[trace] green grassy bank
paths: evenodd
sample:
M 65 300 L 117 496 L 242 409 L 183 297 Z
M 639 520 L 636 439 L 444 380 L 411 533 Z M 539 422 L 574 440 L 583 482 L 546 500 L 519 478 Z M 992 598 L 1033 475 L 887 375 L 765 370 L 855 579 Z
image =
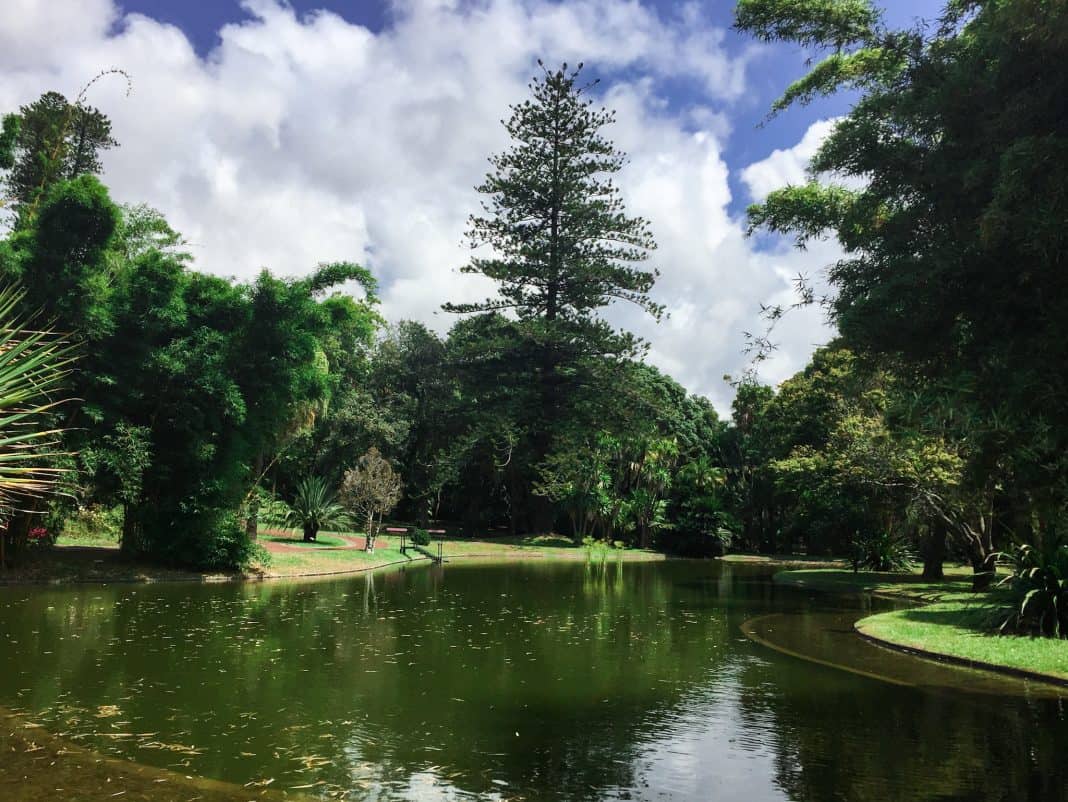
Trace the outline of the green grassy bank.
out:
M 1009 602 L 1003 593 L 996 591 L 977 593 L 970 591 L 970 573 L 953 567 L 942 582 L 926 581 L 918 574 L 858 573 L 842 570 L 787 570 L 774 575 L 777 583 L 829 592 L 848 593 L 866 592 L 883 597 L 904 599 L 917 603 L 907 608 L 873 615 L 856 622 L 856 629 L 862 635 L 892 647 L 914 651 L 925 655 L 1004 672 L 1023 674 L 1068 684 L 1068 640 L 996 634 L 996 624 Z
M 260 543 L 270 550 L 269 561 L 252 567 L 244 573 L 215 573 L 190 571 L 127 560 L 119 553 L 117 535 L 108 536 L 97 533 L 60 536 L 54 548 L 29 554 L 15 567 L 0 571 L 0 584 L 93 582 L 230 581 L 306 577 L 359 572 L 406 562 L 426 561 L 424 557 L 410 551 L 405 555 L 399 551 L 399 537 L 383 535 L 373 554 L 359 548 L 346 548 L 343 538 L 359 536 L 352 532 L 321 532 L 317 543 L 304 544 L 296 532 L 289 538 L 274 533 L 261 535 Z M 543 535 L 474 540 L 447 538 L 442 542 L 445 560 L 476 558 L 507 560 L 602 560 L 647 561 L 665 559 L 664 554 L 636 549 L 589 549 L 560 536 Z M 437 540 L 429 547 L 436 552 Z

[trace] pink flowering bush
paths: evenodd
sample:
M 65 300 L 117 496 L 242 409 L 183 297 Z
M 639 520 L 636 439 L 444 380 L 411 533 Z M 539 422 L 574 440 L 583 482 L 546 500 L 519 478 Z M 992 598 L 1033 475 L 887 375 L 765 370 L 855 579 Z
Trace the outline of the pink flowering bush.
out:
M 47 547 L 52 545 L 53 540 L 48 530 L 44 527 L 33 527 L 28 534 L 28 542 L 31 547 Z

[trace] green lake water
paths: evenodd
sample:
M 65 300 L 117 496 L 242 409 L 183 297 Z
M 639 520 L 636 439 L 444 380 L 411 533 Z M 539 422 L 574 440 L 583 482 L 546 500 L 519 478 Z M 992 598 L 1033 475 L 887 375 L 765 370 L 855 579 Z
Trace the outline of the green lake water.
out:
M 865 643 L 852 634 L 852 623 L 871 602 L 839 600 L 772 585 L 765 569 L 686 561 L 593 565 L 528 561 L 523 563 L 422 565 L 328 582 L 0 589 L 0 706 L 62 742 L 174 775 L 218 779 L 210 799 L 321 797 L 365 800 L 664 800 L 860 802 L 1068 801 L 1068 693 L 901 656 Z M 56 758 L 33 760 L 33 754 L 0 759 L 0 799 L 106 799 L 123 790 L 116 779 L 89 780 L 76 793 L 48 791 Z M 192 799 L 198 795 L 161 779 L 146 799 Z

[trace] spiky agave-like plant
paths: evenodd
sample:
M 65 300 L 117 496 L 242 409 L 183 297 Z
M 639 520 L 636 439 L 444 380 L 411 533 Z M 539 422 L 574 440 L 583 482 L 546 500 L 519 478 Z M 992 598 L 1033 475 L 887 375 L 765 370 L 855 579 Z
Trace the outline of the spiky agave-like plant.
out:
M 286 526 L 302 529 L 304 542 L 314 542 L 320 530 L 329 527 L 343 527 L 348 525 L 350 521 L 347 511 L 337 502 L 335 493 L 329 489 L 325 480 L 316 476 L 309 476 L 298 483 L 295 496 L 290 506 L 290 510 L 286 518 Z
M 51 463 L 63 454 L 57 449 L 62 429 L 53 426 L 51 416 L 59 405 L 69 400 L 60 393 L 76 357 L 75 348 L 63 340 L 51 329 L 35 330 L 19 310 L 25 291 L 12 286 L 0 288 L 0 508 L 7 516 L 38 497 L 57 493 L 66 470 Z M 0 549 L 5 538 L 0 537 Z

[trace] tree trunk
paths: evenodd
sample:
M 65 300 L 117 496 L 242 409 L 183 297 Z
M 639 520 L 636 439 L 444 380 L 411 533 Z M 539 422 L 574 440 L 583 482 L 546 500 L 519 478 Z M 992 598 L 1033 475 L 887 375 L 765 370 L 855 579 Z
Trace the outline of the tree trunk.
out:
M 365 551 L 368 553 L 374 553 L 376 535 L 374 523 L 374 514 L 373 509 L 368 515 L 365 537 Z
M 254 492 L 249 498 L 248 511 L 248 516 L 246 520 L 246 535 L 250 541 L 256 541 L 258 533 L 258 521 L 259 501 Z M 256 456 L 253 468 L 253 475 L 254 481 L 257 485 L 263 472 L 263 453 L 259 452 Z
M 995 578 L 996 566 L 996 556 L 992 553 L 982 555 L 976 554 L 972 559 L 973 574 L 972 581 L 972 590 L 976 592 L 988 590 L 991 586 Z
M 944 579 L 944 563 L 946 556 L 946 528 L 943 522 L 939 521 L 930 523 L 927 528 L 927 532 L 922 545 L 923 569 L 923 578 L 930 581 L 940 581 Z
M 994 550 L 992 537 L 993 521 L 992 517 L 981 516 L 978 527 L 971 530 L 969 534 L 971 561 L 973 569 L 972 590 L 977 592 L 987 590 L 994 582 L 996 571 L 996 554 Z
M 509 535 L 515 537 L 519 531 L 519 523 L 518 518 L 521 502 L 524 496 L 521 485 L 521 479 L 514 468 L 513 464 L 509 463 L 506 476 L 506 487 L 508 498 L 508 515 Z
M 12 566 L 17 564 L 28 547 L 30 530 L 36 526 L 40 525 L 41 519 L 40 507 L 43 501 L 37 497 L 29 500 L 28 509 L 15 511 L 0 530 L 0 567 L 6 566 L 9 561 Z
M 25 550 L 30 530 L 37 520 L 37 512 L 40 501 L 36 498 L 29 501 L 29 509 L 18 511 L 8 520 L 6 532 L 10 549 L 8 555 L 13 566 L 17 563 Z
M 303 538 L 304 542 L 315 542 L 317 539 L 317 535 L 319 527 L 313 524 L 305 524 L 303 527 Z
M 123 522 L 121 536 L 120 550 L 123 555 L 129 557 L 137 556 L 141 550 L 141 546 L 136 516 L 132 504 L 123 504 Z
M 639 524 L 639 544 L 641 549 L 650 549 L 652 545 L 653 532 L 652 527 L 652 518 L 648 521 L 641 521 Z
M 247 510 L 248 514 L 246 520 L 245 530 L 247 538 L 251 541 L 256 541 L 258 534 L 258 517 L 259 503 L 257 497 L 252 497 L 249 502 Z

